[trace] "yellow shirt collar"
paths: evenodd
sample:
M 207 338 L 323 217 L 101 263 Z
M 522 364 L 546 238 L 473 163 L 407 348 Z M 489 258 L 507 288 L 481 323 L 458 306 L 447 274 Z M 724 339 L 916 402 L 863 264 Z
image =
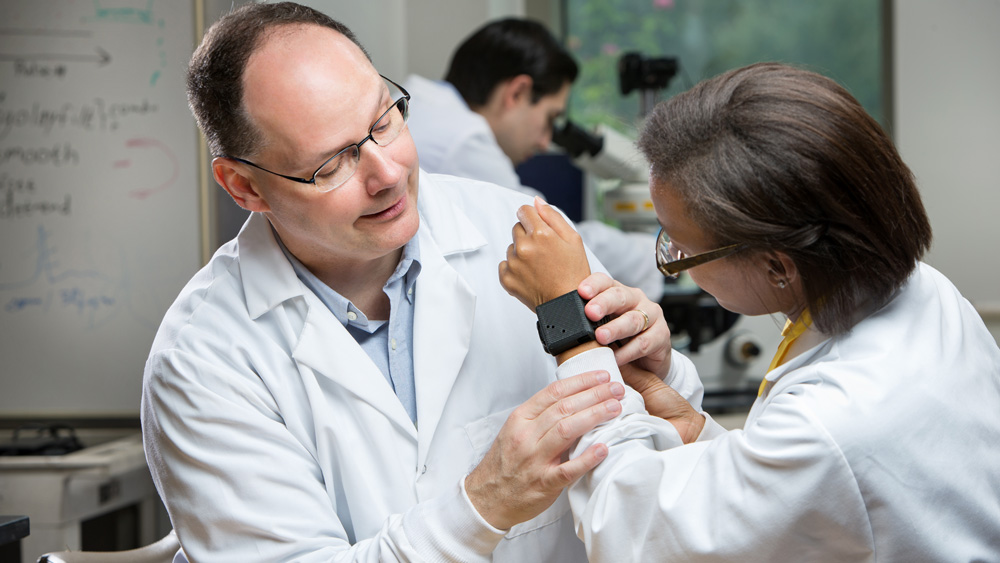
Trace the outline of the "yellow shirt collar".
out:
M 784 363 L 789 350 L 793 342 L 809 329 L 812 323 L 812 319 L 808 309 L 805 309 L 795 322 L 787 319 L 784 327 L 781 332 L 783 338 L 779 345 L 767 371 L 771 371 Z M 768 379 L 764 378 L 762 381 L 758 391 L 758 396 L 762 395 Z

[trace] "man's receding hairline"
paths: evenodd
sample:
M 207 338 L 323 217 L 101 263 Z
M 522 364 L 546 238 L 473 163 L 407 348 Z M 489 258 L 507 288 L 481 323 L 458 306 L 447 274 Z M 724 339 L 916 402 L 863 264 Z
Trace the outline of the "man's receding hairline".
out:
M 361 54 L 366 61 L 371 62 L 363 48 L 345 34 L 331 27 L 312 22 L 282 22 L 280 23 L 273 23 L 262 31 L 252 53 L 251 52 L 248 61 L 258 54 L 261 50 L 279 35 L 287 37 L 292 35 L 298 31 L 303 31 L 313 28 L 330 32 L 344 40 Z
M 328 30 L 344 40 L 349 45 L 354 47 L 356 55 L 360 55 L 362 63 L 366 63 L 372 70 L 377 84 L 383 87 L 377 98 L 375 108 L 377 113 L 388 99 L 391 104 L 392 98 L 381 79 L 380 75 L 365 51 L 349 37 L 335 29 L 311 22 L 289 22 L 273 25 L 263 31 L 255 47 L 248 60 L 243 74 L 241 78 L 244 88 L 240 103 L 241 111 L 247 120 L 258 132 L 261 138 L 259 149 L 264 149 L 270 144 L 264 129 L 254 118 L 249 110 L 246 97 L 248 92 L 247 81 L 250 74 L 247 70 L 253 65 L 254 58 L 269 46 L 272 40 L 280 39 L 280 35 L 290 36 L 298 31 L 302 31 L 312 28 L 323 30 Z M 299 163 L 289 162 L 287 164 L 293 166 Z M 323 153 L 323 156 L 331 156 L 332 154 Z M 351 143 L 347 143 L 343 149 Z M 257 154 L 261 153 L 258 149 Z

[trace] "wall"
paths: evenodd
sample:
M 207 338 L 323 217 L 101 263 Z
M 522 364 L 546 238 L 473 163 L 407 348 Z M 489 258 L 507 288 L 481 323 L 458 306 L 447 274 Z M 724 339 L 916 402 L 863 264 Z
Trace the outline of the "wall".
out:
M 432 79 L 442 79 L 445 73 L 453 51 L 464 38 L 489 19 L 489 7 L 487 2 L 477 1 L 434 0 L 419 0 L 408 3 L 407 18 L 407 74 L 416 74 Z M 442 14 L 447 14 L 448 22 L 442 22 Z
M 411 72 L 436 80 L 443 76 L 452 51 L 474 29 L 491 19 L 508 15 L 520 15 L 524 13 L 524 1 L 519 0 L 370 0 L 363 2 L 353 0 L 300 0 L 302 3 L 323 11 L 350 27 L 371 55 L 375 65 L 382 74 L 401 81 Z
M 316 8 L 344 24 L 352 30 L 369 53 L 376 67 L 382 74 L 400 82 L 405 71 L 406 59 L 406 23 L 407 3 L 403 0 L 368 0 L 361 2 L 354 0 L 298 0 L 303 4 Z
M 934 242 L 927 261 L 951 278 L 967 298 L 977 306 L 995 337 L 1000 341 L 1000 163 L 1000 47 L 1000 34 L 995 33 L 1000 17 L 1000 2 L 993 0 L 895 0 L 894 7 L 895 96 L 894 137 L 902 155 L 916 175 L 934 230 Z

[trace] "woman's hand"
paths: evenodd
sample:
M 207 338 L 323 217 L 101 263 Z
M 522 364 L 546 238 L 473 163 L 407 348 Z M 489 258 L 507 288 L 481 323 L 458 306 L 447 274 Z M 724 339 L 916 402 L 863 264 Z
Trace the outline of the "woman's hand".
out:
M 653 373 L 639 369 L 632 364 L 621 366 L 621 373 L 625 382 L 643 396 L 646 408 L 650 414 L 664 419 L 673 424 L 685 444 L 690 443 L 697 439 L 704 427 L 705 418 L 697 411 L 681 396 L 673 389 L 664 383 L 660 377 Z
M 669 372 L 671 356 L 670 332 L 659 305 L 651 301 L 641 290 L 624 286 L 602 273 L 595 273 L 583 280 L 577 288 L 582 298 L 589 301 L 585 308 L 586 317 L 595 322 L 609 314 L 613 320 L 595 330 L 597 343 L 608 346 L 616 341 L 622 345 L 613 350 L 619 367 L 633 362 L 637 368 L 656 374 L 662 380 Z
M 499 264 L 500 282 L 506 291 L 534 311 L 541 304 L 574 290 L 580 282 L 590 274 L 590 267 L 581 237 L 571 225 L 554 209 L 536 197 L 534 207 L 526 205 L 518 209 L 517 215 L 519 222 L 513 226 L 513 243 L 508 247 L 506 260 Z

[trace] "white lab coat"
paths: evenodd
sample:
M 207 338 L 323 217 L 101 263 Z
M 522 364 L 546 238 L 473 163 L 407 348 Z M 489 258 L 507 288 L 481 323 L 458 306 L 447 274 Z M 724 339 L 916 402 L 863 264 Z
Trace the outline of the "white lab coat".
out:
M 416 284 L 413 353 L 419 433 L 382 374 L 324 304 L 298 280 L 262 215 L 252 215 L 236 239 L 222 247 L 185 288 L 165 316 L 146 367 L 142 404 L 143 432 L 152 475 L 185 551 L 192 560 L 233 561 L 490 561 L 585 561 L 583 545 L 574 533 L 565 493 L 542 515 L 503 534 L 491 528 L 472 508 L 460 483 L 483 456 L 511 410 L 554 379 L 555 361 L 541 350 L 533 313 L 500 288 L 496 265 L 504 258 L 517 208 L 528 200 L 521 194 L 464 179 L 421 173 L 419 245 L 422 268 Z M 689 393 L 699 401 L 701 388 L 695 383 Z
M 429 172 L 447 174 L 490 182 L 534 196 L 544 197 L 540 192 L 530 187 L 522 185 L 512 162 L 497 143 L 495 135 L 484 117 L 471 110 L 458 92 L 451 84 L 441 81 L 433 81 L 413 74 L 403 84 L 411 96 L 408 127 L 417 148 L 421 167 Z M 604 265 L 611 276 L 627 286 L 641 288 L 652 301 L 659 301 L 664 291 L 664 281 L 655 264 L 655 236 L 647 233 L 627 233 L 598 221 L 583 221 L 576 226 L 586 244 Z
M 570 490 L 571 506 L 592 561 L 738 561 L 742 563 L 786 561 L 891 561 L 895 562 L 1000 561 L 1000 349 L 973 308 L 942 274 L 922 263 L 888 305 L 861 321 L 847 335 L 815 339 L 816 345 L 767 374 L 771 387 L 753 406 L 743 430 L 727 432 L 710 420 L 698 442 L 683 446 L 671 425 L 641 414 L 628 415 L 583 437 L 579 449 L 599 440 L 610 444 L 610 457 Z M 593 367 L 567 363 L 559 367 L 559 378 Z M 588 352 L 577 358 L 608 367 L 608 361 Z

